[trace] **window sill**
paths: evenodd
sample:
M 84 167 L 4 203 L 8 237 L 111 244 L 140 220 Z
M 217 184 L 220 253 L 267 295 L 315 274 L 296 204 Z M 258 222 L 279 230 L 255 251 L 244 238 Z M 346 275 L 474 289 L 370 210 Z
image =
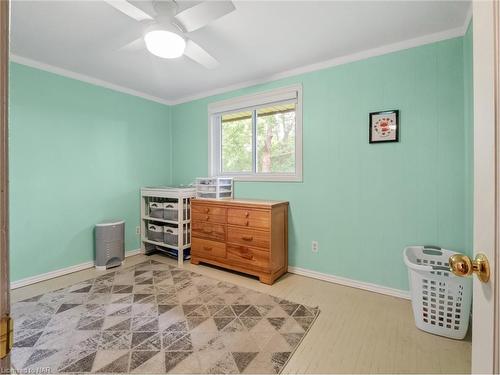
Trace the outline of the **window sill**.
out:
M 302 176 L 292 175 L 239 175 L 225 174 L 220 176 L 228 177 L 232 177 L 234 181 L 240 182 L 246 182 L 244 181 L 251 182 L 303 182 Z

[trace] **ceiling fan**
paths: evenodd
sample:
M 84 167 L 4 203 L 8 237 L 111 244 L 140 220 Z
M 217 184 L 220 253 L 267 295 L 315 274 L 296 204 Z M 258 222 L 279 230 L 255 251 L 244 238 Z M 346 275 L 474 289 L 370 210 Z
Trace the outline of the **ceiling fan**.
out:
M 153 6 L 157 14 L 153 16 L 125 0 L 103 0 L 108 4 L 130 17 L 145 24 L 143 35 L 126 46 L 140 46 L 144 44 L 149 52 L 161 58 L 176 58 L 183 55 L 209 69 L 213 69 L 219 66 L 219 62 L 199 45 L 184 35 L 185 34 L 201 28 L 213 21 L 235 10 L 235 6 L 230 0 L 220 1 L 205 1 L 179 12 L 178 5 L 175 0 L 153 0 Z

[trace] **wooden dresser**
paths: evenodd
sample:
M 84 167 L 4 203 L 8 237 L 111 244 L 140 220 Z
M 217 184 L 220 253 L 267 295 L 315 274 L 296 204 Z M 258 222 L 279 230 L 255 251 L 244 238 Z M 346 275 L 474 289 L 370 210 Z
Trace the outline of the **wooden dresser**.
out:
M 235 200 L 193 199 L 191 203 L 192 223 L 191 263 L 196 264 L 202 262 L 257 276 L 262 283 L 271 284 L 288 270 L 288 201 Z

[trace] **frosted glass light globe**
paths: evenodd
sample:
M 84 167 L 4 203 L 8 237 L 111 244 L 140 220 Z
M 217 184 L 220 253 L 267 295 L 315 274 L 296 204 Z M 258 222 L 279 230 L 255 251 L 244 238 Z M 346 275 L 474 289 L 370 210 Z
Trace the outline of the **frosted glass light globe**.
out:
M 159 57 L 164 58 L 177 58 L 183 55 L 186 45 L 185 40 L 180 36 L 174 33 L 164 30 L 155 30 L 147 33 L 144 38 L 146 46 L 149 52 Z

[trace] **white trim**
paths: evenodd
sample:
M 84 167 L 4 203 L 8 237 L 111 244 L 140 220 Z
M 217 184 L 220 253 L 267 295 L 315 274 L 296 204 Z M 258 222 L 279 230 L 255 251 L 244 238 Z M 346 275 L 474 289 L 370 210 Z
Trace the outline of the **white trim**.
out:
M 374 48 L 312 64 L 281 72 L 265 77 L 219 88 L 202 92 L 197 94 L 188 96 L 170 101 L 170 105 L 176 105 L 224 93 L 249 87 L 303 74 L 353 62 L 391 53 L 428 44 L 463 36 L 468 27 L 461 26 L 459 27 L 403 41 Z
M 462 27 L 462 35 L 465 35 L 468 29 L 470 23 L 472 19 L 473 14 L 472 7 L 472 2 L 471 2 L 467 11 L 463 26 Z
M 52 271 L 42 274 L 25 278 L 14 282 L 10 282 L 10 288 L 15 289 L 33 284 L 61 276 L 76 272 L 90 268 L 94 267 L 94 261 L 91 261 L 83 263 Z M 125 251 L 125 258 L 137 255 L 142 253 L 141 249 L 135 249 L 137 250 Z
M 138 255 L 143 253 L 141 249 L 140 248 L 138 249 L 127 251 L 125 253 L 125 258 L 127 258 L 133 256 Z
M 295 84 L 273 89 L 259 92 L 251 94 L 238 96 L 224 100 L 210 103 L 208 106 L 209 115 L 219 114 L 240 110 L 249 109 L 262 106 L 264 104 L 273 103 L 275 102 L 298 101 L 299 94 L 302 89 L 302 84 Z
M 304 276 L 329 282 L 368 291 L 390 296 L 409 300 L 411 299 L 409 291 L 402 290 L 378 285 L 333 275 L 323 273 L 293 266 L 288 266 L 288 272 L 291 273 Z
M 281 79 L 328 68 L 374 57 L 445 40 L 457 37 L 463 36 L 467 30 L 470 21 L 472 17 L 472 5 L 468 11 L 463 25 L 459 27 L 423 36 L 354 53 L 338 57 L 321 62 L 308 65 L 288 70 L 262 78 L 247 81 L 214 89 L 172 100 L 163 99 L 88 76 L 65 69 L 13 54 L 10 55 L 10 61 L 47 71 L 52 73 L 71 78 L 124 93 L 171 106 L 181 104 L 208 97 Z
M 105 266 L 95 266 L 95 269 L 98 271 L 106 271 L 108 268 Z M 123 265 L 123 262 L 122 263 Z
M 172 100 L 163 99 L 115 84 L 68 70 L 17 55 L 13 54 L 10 55 L 10 61 L 14 62 L 63 76 L 142 98 L 163 104 L 171 106 L 189 102 L 215 95 L 270 82 L 281 79 L 328 68 L 394 52 L 461 36 L 465 35 L 472 16 L 472 7 L 469 7 L 464 24 L 460 27 L 411 39 L 366 50 L 289 70 L 278 73 L 262 78 L 205 91 L 200 93 Z
M 251 94 L 239 96 L 225 100 L 211 103 L 208 106 L 208 120 L 209 126 L 208 149 L 208 161 L 209 165 L 208 170 L 210 176 L 216 176 L 220 175 L 231 177 L 236 181 L 248 181 L 303 182 L 303 162 L 302 158 L 303 152 L 302 140 L 303 134 L 303 120 L 302 113 L 303 99 L 302 84 L 295 84 Z M 285 174 L 271 173 L 267 174 L 261 173 L 224 173 L 220 170 L 221 166 L 220 153 L 220 122 L 215 120 L 220 118 L 221 113 L 243 110 L 254 110 L 272 103 L 287 102 L 287 101 L 296 103 L 295 116 L 295 173 Z M 255 148 L 253 151 L 255 155 Z
M 286 175 L 288 174 L 253 174 L 249 175 L 245 174 L 246 175 L 229 174 L 225 173 L 224 176 L 232 177 L 234 181 L 241 182 L 247 181 L 254 182 L 303 182 L 303 178 L 301 173 Z M 297 165 L 300 163 L 296 163 L 296 167 Z
M 96 78 L 82 74 L 48 64 L 10 53 L 9 60 L 13 62 L 34 68 L 52 73 L 62 76 L 80 81 L 130 95 L 159 103 L 168 106 L 173 105 L 170 101 L 150 95 L 118 85 Z

